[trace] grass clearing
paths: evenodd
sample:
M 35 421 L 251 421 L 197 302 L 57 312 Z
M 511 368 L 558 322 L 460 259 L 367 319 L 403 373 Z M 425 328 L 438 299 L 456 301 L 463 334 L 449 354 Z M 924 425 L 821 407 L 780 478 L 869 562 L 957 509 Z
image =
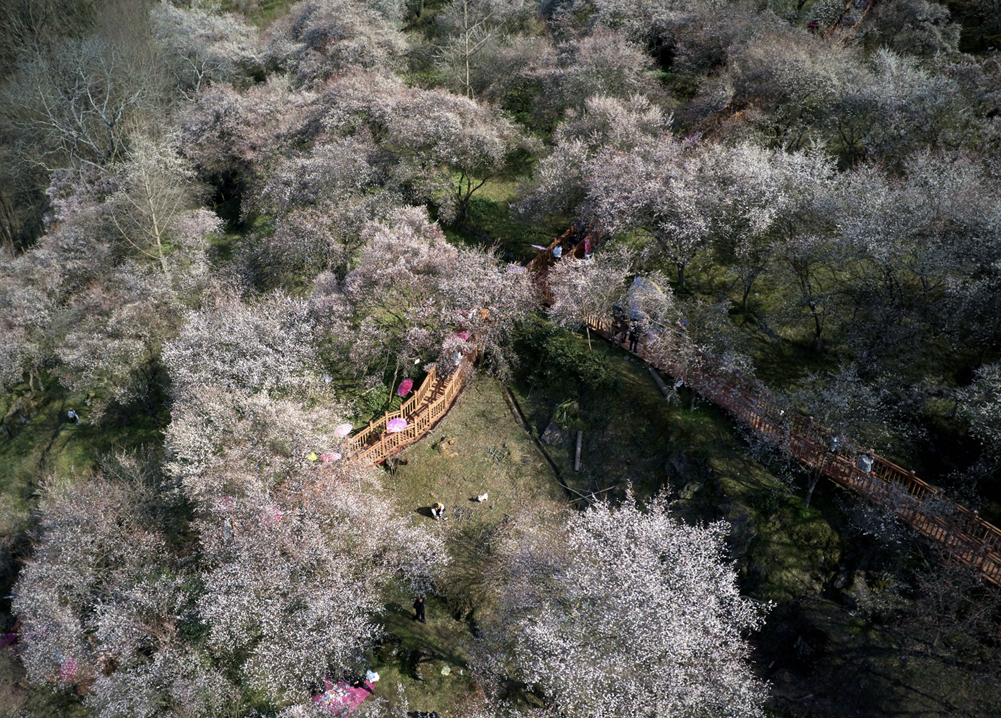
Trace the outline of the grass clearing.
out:
M 468 700 L 475 700 L 477 689 L 465 664 L 478 621 L 491 607 L 489 544 L 495 533 L 518 512 L 565 505 L 565 496 L 549 466 L 526 433 L 520 428 L 504 397 L 503 387 L 495 380 L 477 376 L 461 394 L 450 412 L 423 440 L 405 450 L 387 469 L 383 482 L 403 512 L 408 513 L 414 523 L 433 522 L 429 510 L 434 501 L 445 504 L 447 520 L 437 525 L 444 533 L 452 560 L 442 584 L 441 595 L 426 597 L 427 625 L 414 622 L 411 605 L 415 597 L 399 591 L 389 596 L 382 622 L 387 638 L 375 651 L 373 663 L 381 678 L 377 693 L 395 707 L 401 700 L 395 685 L 399 683 L 412 710 L 445 712 Z M 473 500 L 484 493 L 489 494 L 486 502 Z

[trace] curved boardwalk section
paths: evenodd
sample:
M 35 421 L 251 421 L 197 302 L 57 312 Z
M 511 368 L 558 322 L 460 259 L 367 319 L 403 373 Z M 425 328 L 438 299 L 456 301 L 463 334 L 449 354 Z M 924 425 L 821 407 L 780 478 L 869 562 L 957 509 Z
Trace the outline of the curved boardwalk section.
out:
M 347 441 L 347 453 L 353 459 L 375 465 L 381 464 L 389 457 L 423 437 L 447 412 L 473 370 L 473 358 L 469 355 L 463 357 L 458 367 L 448 377 L 439 377 L 433 366 L 416 393 L 393 412 L 387 412 Z M 386 428 L 390 421 L 399 418 L 406 419 L 407 425 L 402 431 L 390 432 Z
M 684 338 L 676 338 L 677 352 L 653 352 L 644 341 L 634 354 L 655 368 L 685 383 L 701 397 L 723 408 L 760 437 L 781 448 L 806 467 L 825 476 L 871 501 L 895 513 L 918 532 L 944 546 L 958 560 L 978 570 L 988 580 L 1001 586 L 1001 530 L 980 518 L 976 513 L 945 497 L 942 492 L 897 465 L 838 440 L 835 451 L 831 448 L 836 435 L 817 423 L 781 403 L 761 382 L 738 375 L 715 371 L 711 359 L 694 351 Z M 607 339 L 612 339 L 613 323 L 608 317 L 590 317 L 587 326 Z M 863 456 L 873 461 L 868 471 L 864 469 Z M 661 332 L 670 332 L 670 328 L 660 327 Z

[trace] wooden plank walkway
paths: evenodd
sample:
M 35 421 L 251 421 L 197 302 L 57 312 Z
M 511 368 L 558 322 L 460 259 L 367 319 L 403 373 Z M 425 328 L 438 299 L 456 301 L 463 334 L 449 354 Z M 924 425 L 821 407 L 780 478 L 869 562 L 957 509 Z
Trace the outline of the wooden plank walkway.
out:
M 397 410 L 386 414 L 346 441 L 346 453 L 350 459 L 374 465 L 380 465 L 388 458 L 422 438 L 448 411 L 474 369 L 474 354 L 468 354 L 463 357 L 458 367 L 448 377 L 439 377 L 433 366 L 418 390 Z M 406 428 L 398 432 L 388 432 L 386 428 L 389 421 L 396 418 L 404 418 L 407 422 Z
M 658 342 L 656 351 L 645 338 L 634 354 L 653 367 L 686 384 L 702 398 L 723 408 L 752 431 L 798 460 L 806 468 L 819 472 L 836 483 L 893 512 L 918 532 L 945 547 L 955 559 L 976 569 L 989 581 L 1001 586 L 1001 530 L 980 518 L 977 514 L 946 497 L 941 491 L 918 478 L 911 472 L 865 450 L 845 443 L 839 438 L 837 451 L 830 451 L 835 434 L 807 417 L 782 404 L 761 382 L 730 372 L 716 371 L 712 359 L 694 350 L 687 338 L 668 327 L 659 327 L 659 336 L 669 338 Z M 587 321 L 588 328 L 606 338 L 612 340 L 612 318 L 592 316 Z M 864 453 L 873 459 L 871 471 L 860 469 L 858 460 Z

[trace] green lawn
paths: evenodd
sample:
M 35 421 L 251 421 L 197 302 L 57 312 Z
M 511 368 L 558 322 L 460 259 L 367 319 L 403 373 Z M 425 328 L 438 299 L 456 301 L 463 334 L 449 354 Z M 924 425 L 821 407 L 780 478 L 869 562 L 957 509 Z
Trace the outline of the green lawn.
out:
M 389 595 L 382 619 L 387 639 L 375 652 L 373 662 L 381 677 L 377 693 L 395 706 L 401 702 L 395 685 L 402 685 L 411 710 L 446 712 L 466 701 L 476 701 L 477 689 L 466 665 L 477 622 L 492 605 L 490 582 L 491 563 L 487 553 L 491 538 L 516 513 L 545 506 L 556 507 L 566 505 L 565 495 L 552 472 L 527 433 L 520 428 L 505 398 L 503 388 L 496 380 L 476 376 L 444 419 L 421 441 L 405 450 L 384 474 L 384 486 L 390 490 L 401 510 L 409 514 L 414 522 L 433 525 L 445 532 L 451 562 L 437 596 L 427 596 L 427 625 L 412 622 L 414 597 L 401 591 Z M 445 504 L 447 520 L 435 525 L 428 509 L 435 501 Z M 473 500 L 484 493 L 489 497 L 484 503 Z

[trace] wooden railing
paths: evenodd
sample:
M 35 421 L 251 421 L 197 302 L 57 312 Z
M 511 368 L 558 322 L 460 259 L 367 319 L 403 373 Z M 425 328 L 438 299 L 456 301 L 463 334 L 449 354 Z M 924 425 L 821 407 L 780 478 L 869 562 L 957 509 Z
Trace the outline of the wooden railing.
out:
M 363 430 L 348 439 L 345 453 L 354 460 L 375 465 L 383 463 L 387 458 L 420 439 L 445 415 L 473 370 L 474 354 L 467 354 L 462 358 L 458 367 L 447 377 L 439 377 L 433 366 L 416 393 L 394 412 L 386 412 L 384 416 L 372 422 Z M 408 425 L 400 432 L 388 432 L 386 428 L 389 421 L 396 418 L 404 418 Z
M 782 403 L 761 382 L 724 369 L 694 348 L 680 330 L 656 325 L 634 354 L 655 368 L 683 382 L 703 398 L 723 408 L 755 433 L 795 458 L 805 466 L 893 512 L 920 533 L 944 546 L 954 557 L 980 571 L 991 582 L 1001 585 L 1001 530 L 980 518 L 976 513 L 945 497 L 940 490 L 893 463 L 837 438 L 837 449 L 831 450 L 836 434 Z M 609 339 L 617 328 L 609 317 L 589 316 L 586 323 L 590 329 Z M 869 472 L 860 468 L 857 461 L 864 454 L 872 458 L 874 464 Z

